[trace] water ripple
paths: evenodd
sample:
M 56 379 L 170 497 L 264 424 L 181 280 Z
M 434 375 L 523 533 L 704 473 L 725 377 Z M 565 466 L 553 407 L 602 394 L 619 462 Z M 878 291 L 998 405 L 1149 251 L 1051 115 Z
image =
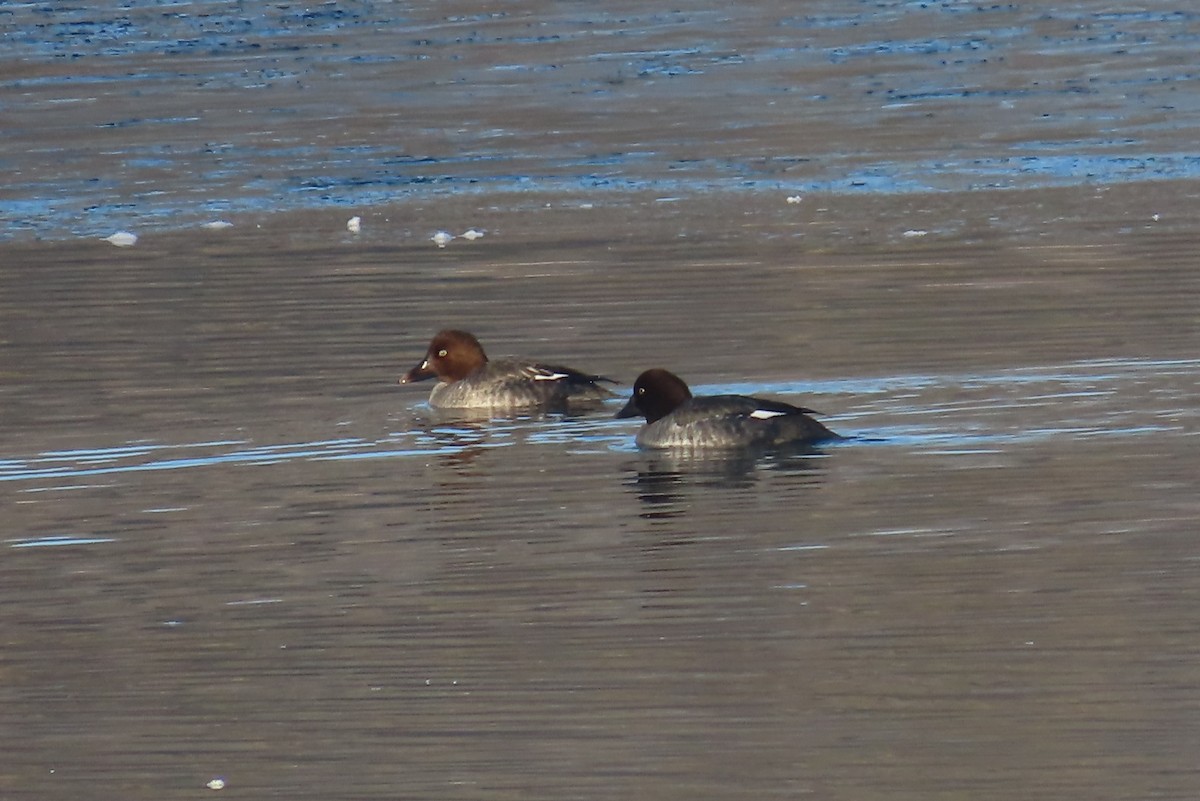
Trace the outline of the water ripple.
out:
M 1063 365 L 1002 370 L 992 373 L 897 375 L 809 382 L 711 384 L 694 386 L 696 394 L 757 394 L 808 403 L 807 399 L 818 395 L 830 405 L 828 423 L 855 444 L 884 445 L 940 454 L 995 451 L 1021 444 L 1064 438 L 1136 437 L 1167 431 L 1192 432 L 1198 411 L 1172 402 L 1194 389 L 1200 375 L 1200 360 L 1093 360 Z M 62 480 L 61 489 L 91 486 L 81 478 L 146 471 L 161 471 L 233 466 L 264 466 L 297 461 L 316 461 L 419 458 L 517 446 L 567 445 L 574 453 L 632 452 L 637 423 L 604 417 L 542 417 L 430 423 L 421 411 L 410 422 L 412 427 L 377 439 L 349 437 L 303 442 L 256 444 L 235 440 L 172 444 L 139 442 L 44 452 L 29 458 L 0 458 L 0 481 Z

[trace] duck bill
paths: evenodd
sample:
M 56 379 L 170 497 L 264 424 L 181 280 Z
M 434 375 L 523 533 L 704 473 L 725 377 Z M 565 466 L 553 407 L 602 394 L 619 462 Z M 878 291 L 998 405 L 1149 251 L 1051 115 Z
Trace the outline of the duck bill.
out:
M 615 417 L 619 419 L 637 417 L 641 415 L 641 411 L 636 407 L 635 399 L 631 397 L 624 407 L 620 411 L 616 413 Z
M 428 359 L 424 359 L 416 366 L 400 377 L 399 382 L 401 384 L 413 383 L 430 379 L 435 377 L 436 373 L 430 368 Z

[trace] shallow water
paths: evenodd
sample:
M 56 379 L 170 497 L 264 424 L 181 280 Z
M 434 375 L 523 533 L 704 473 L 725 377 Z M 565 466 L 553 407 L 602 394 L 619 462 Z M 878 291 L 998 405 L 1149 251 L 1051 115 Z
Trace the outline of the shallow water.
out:
M 1190 173 L 1195 84 L 1178 53 L 1195 49 L 1195 16 L 1154 4 L 1136 12 L 911 3 L 764 5 L 665 13 L 530 3 L 492 14 L 372 3 L 273 8 L 246 22 L 225 4 L 157 3 L 111 13 L 15 4 L 0 10 L 6 41 L 2 159 L 20 167 L 0 194 L 6 225 L 0 261 L 0 797 L 193 798 L 218 776 L 238 798 L 1195 798 L 1200 791 L 1197 443 L 1200 389 L 1197 184 Z M 847 440 L 811 453 L 755 457 L 638 453 L 635 421 L 612 419 L 621 399 L 591 414 L 478 419 L 428 409 L 426 385 L 396 385 L 439 326 L 471 327 L 494 356 L 521 352 L 631 381 L 644 366 L 675 368 L 699 392 L 750 392 L 811 405 Z M 486 236 L 435 247 L 428 235 L 473 227 Z M 142 234 L 131 249 L 97 240 L 120 226 Z M 145 151 L 157 153 L 153 181 L 128 166 Z M 225 167 L 196 167 L 206 141 Z M 426 159 L 416 181 L 396 155 Z M 219 213 L 232 228 L 198 229 Z
M 1200 14 L 1163 1 L 1124 11 L 1082 3 L 975 4 L 906 2 L 702 3 L 680 10 L 652 11 L 633 3 L 599 9 L 562 2 L 523 2 L 487 12 L 463 3 L 406 4 L 359 2 L 271 6 L 251 15 L 243 4 L 152 0 L 112 7 L 10 3 L 0 10 L 4 169 L 0 206 L 6 237 L 108 235 L 114 229 L 158 230 L 289 209 L 351 209 L 452 197 L 474 198 L 484 205 L 497 193 L 586 195 L 592 203 L 622 203 L 624 193 L 637 190 L 677 196 L 708 192 L 887 193 L 1195 180 L 1200 166 L 1191 133 L 1200 123 L 1200 93 L 1193 55 L 1200 40 Z

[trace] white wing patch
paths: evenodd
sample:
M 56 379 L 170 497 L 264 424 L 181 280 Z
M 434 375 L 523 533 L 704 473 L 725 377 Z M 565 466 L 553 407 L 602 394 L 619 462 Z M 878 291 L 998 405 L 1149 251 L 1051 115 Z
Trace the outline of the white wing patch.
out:
M 530 367 L 525 371 L 536 381 L 551 381 L 560 380 L 568 377 L 568 374 L 545 369 L 536 367 Z
M 756 409 L 748 415 L 753 418 L 763 420 L 785 415 L 785 412 L 765 409 Z

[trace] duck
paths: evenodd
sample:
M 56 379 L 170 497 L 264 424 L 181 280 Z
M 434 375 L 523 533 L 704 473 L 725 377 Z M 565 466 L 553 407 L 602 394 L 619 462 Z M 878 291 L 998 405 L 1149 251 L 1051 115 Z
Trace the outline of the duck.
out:
M 687 384 L 675 374 L 661 367 L 643 371 L 634 382 L 632 394 L 625 406 L 616 414 L 617 418 L 645 417 L 646 423 L 636 435 L 636 445 L 648 449 L 704 449 L 773 448 L 786 445 L 806 446 L 843 438 L 810 416 L 819 412 L 777 401 L 742 395 L 693 396 Z
M 613 379 L 558 365 L 553 365 L 515 357 L 490 360 L 476 337 L 467 331 L 446 328 L 434 335 L 422 360 L 400 378 L 399 384 L 408 384 L 438 378 L 429 396 L 429 406 L 440 409 L 507 409 L 534 408 L 551 411 L 564 411 L 575 405 L 599 402 L 616 396 L 601 383 L 617 384 Z

